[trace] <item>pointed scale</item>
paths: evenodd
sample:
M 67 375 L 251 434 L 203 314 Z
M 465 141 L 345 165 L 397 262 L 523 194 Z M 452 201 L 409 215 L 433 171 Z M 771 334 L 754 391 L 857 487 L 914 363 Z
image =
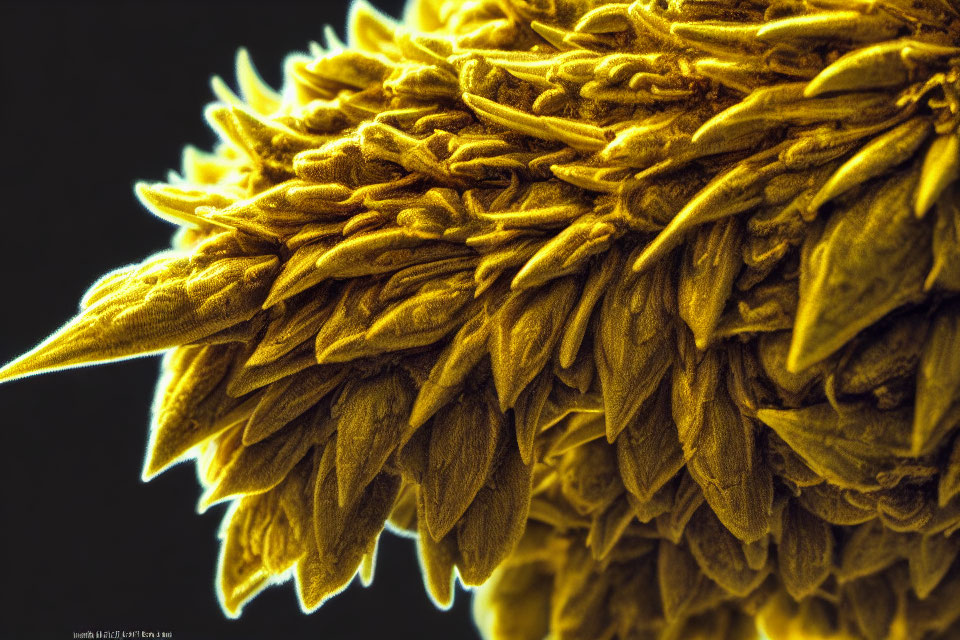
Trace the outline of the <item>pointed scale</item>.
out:
M 742 266 L 740 251 L 743 225 L 736 218 L 730 218 L 699 229 L 684 250 L 677 295 L 680 316 L 692 330 L 698 349 L 705 349 L 711 340 L 732 289 L 733 283 Z
M 234 257 L 218 258 L 214 256 L 183 257 L 169 253 L 156 256 L 128 274 L 122 285 L 87 308 L 32 350 L 0 369 L 0 381 L 83 364 L 112 361 L 152 353 L 198 339 L 249 319 L 256 313 L 280 265 L 276 256 Z
M 266 331 L 245 363 L 245 367 L 263 366 L 274 362 L 314 336 L 330 316 L 333 309 L 329 290 L 321 287 L 301 304 L 292 304 L 284 310 L 283 314 L 272 319 L 267 326 Z
M 829 523 L 822 520 L 791 500 L 785 511 L 781 537 L 777 554 L 780 573 L 785 587 L 790 595 L 797 601 L 812 595 L 829 576 L 832 570 L 834 551 L 834 535 Z
M 696 614 L 710 609 L 728 596 L 721 587 L 702 573 L 695 559 L 685 547 L 678 546 L 663 538 L 659 543 L 657 566 L 658 583 L 664 616 L 669 621 Z
M 553 353 L 562 331 L 567 317 L 575 301 L 579 283 L 570 276 L 553 281 L 544 287 L 512 293 L 490 320 L 491 326 L 489 344 L 493 376 L 500 402 L 501 411 L 505 411 L 514 405 L 520 393 L 544 367 Z
M 915 117 L 873 139 L 842 165 L 835 172 L 819 190 L 807 208 L 811 212 L 815 212 L 826 203 L 847 191 L 909 160 L 926 140 L 934 129 L 930 120 L 924 117 Z
M 542 425 L 541 418 L 554 385 L 555 376 L 552 370 L 544 369 L 527 387 L 520 395 L 514 406 L 514 418 L 518 447 L 525 465 L 534 462 L 534 441 Z
M 912 434 L 912 455 L 919 455 L 929 453 L 936 449 L 945 435 L 960 423 L 960 304 L 955 303 L 942 306 L 934 317 L 929 333 L 923 347 L 917 371 L 916 396 Z
M 789 371 L 798 372 L 830 356 L 858 333 L 898 307 L 921 298 L 924 278 L 929 267 L 930 234 L 929 225 L 915 219 L 911 204 L 913 190 L 917 182 L 917 171 L 906 171 L 865 192 L 848 206 L 832 215 L 821 237 L 809 236 L 802 255 L 800 273 L 800 298 L 787 365 Z
M 433 344 L 462 325 L 465 316 L 469 316 L 469 304 L 474 298 L 474 284 L 471 272 L 459 272 L 444 278 L 437 278 L 427 283 L 415 294 L 392 305 L 383 314 L 379 315 L 365 334 L 365 339 L 371 347 L 394 351 Z
M 655 495 L 684 465 L 684 459 L 671 414 L 670 383 L 664 380 L 657 392 L 649 398 L 635 417 L 617 439 L 616 444 L 618 466 L 623 483 L 627 490 L 642 501 L 651 501 Z
M 276 515 L 277 501 L 274 491 L 267 494 L 249 496 L 237 502 L 235 506 L 227 512 L 220 532 L 221 546 L 216 587 L 218 598 L 225 613 L 232 618 L 238 618 L 244 605 L 268 585 L 271 575 L 258 543 Z
M 743 597 L 751 593 L 766 577 L 769 571 L 764 568 L 754 570 L 749 566 L 740 541 L 730 533 L 718 519 L 710 507 L 706 505 L 699 507 L 686 528 L 686 540 L 690 551 L 704 575 L 708 577 L 733 595 Z
M 430 437 L 426 469 L 421 487 L 421 494 L 425 509 L 426 527 L 435 541 L 440 541 L 454 526 L 468 508 L 489 476 L 500 441 L 506 437 L 506 419 L 497 406 L 495 397 L 488 386 L 484 391 L 466 394 L 457 402 L 442 408 L 434 418 Z
M 213 486 L 209 487 L 201 499 L 198 510 L 204 511 L 210 506 L 231 497 L 264 492 L 278 485 L 287 475 L 308 453 L 313 445 L 322 444 L 333 434 L 334 426 L 329 420 L 325 406 L 320 410 L 301 416 L 282 434 L 276 434 L 252 445 L 243 447 L 224 469 Z
M 426 422 L 438 409 L 446 404 L 456 396 L 467 377 L 476 365 L 480 363 L 487 351 L 487 342 L 489 331 L 489 324 L 485 312 L 479 312 L 466 322 L 442 351 L 430 372 L 427 380 L 422 384 L 414 403 L 409 419 L 411 426 L 418 427 Z
M 661 262 L 653 270 L 640 274 L 622 274 L 606 289 L 596 321 L 594 340 L 595 361 L 603 395 L 608 442 L 613 442 L 621 431 L 631 422 L 645 400 L 655 391 L 660 380 L 671 364 L 669 337 L 672 329 L 669 313 L 674 304 L 671 290 L 673 286 L 668 263 Z
M 646 247 L 632 265 L 633 271 L 642 271 L 664 256 L 681 243 L 685 235 L 693 228 L 705 223 L 729 217 L 750 209 L 763 202 L 762 189 L 771 169 L 775 172 L 779 165 L 775 164 L 765 171 L 760 167 L 748 162 L 742 162 L 712 180 L 705 187 L 695 194 Z
M 558 354 L 561 367 L 570 368 L 576 359 L 597 303 L 603 295 L 609 284 L 623 264 L 621 255 L 617 247 L 613 246 L 591 268 L 576 304 L 570 315 L 561 340 Z
M 264 82 L 254 65 L 247 49 L 242 46 L 237 52 L 235 65 L 237 80 L 242 98 L 253 110 L 262 115 L 268 116 L 277 111 L 280 106 L 282 97 Z
M 463 583 L 469 586 L 476 586 L 485 582 L 516 545 L 524 531 L 530 507 L 533 475 L 532 465 L 525 465 L 515 447 L 506 447 L 506 451 L 487 483 L 480 490 L 456 527 L 457 542 L 461 553 L 458 569 Z
M 920 181 L 916 191 L 914 206 L 914 212 L 918 218 L 923 217 L 950 184 L 955 182 L 960 176 L 960 131 L 937 136 L 927 150 L 922 167 Z
M 896 467 L 899 457 L 910 455 L 910 440 L 911 410 L 902 408 L 888 411 L 880 411 L 865 403 L 833 406 L 829 402 L 798 409 L 759 409 L 757 418 L 775 431 L 803 460 L 813 471 L 838 487 L 869 491 L 881 488 L 882 474 Z
M 167 468 L 192 448 L 214 436 L 229 425 L 215 419 L 240 402 L 223 393 L 225 376 L 232 365 L 237 351 L 235 345 L 212 345 L 201 347 L 179 347 L 164 358 L 164 376 L 158 384 L 152 413 L 150 441 L 143 473 L 143 479 L 149 479 Z
M 923 285 L 924 292 L 936 289 L 956 292 L 960 292 L 960 185 L 955 184 L 944 191 L 935 207 L 935 217 L 932 242 L 933 263 Z
M 455 565 L 460 560 L 455 535 L 449 533 L 439 540 L 435 540 L 427 528 L 424 501 L 420 492 L 417 502 L 417 551 L 422 575 L 428 595 L 436 606 L 443 610 L 449 609 L 453 603 L 455 584 Z
M 258 395 L 259 401 L 246 424 L 243 434 L 243 443 L 248 446 L 260 441 L 275 433 L 319 402 L 322 398 L 342 384 L 348 372 L 345 368 L 333 365 L 311 367 L 281 379 L 266 387 L 262 393 Z
M 514 278 L 511 284 L 512 290 L 541 286 L 552 279 L 581 271 L 589 258 L 607 250 L 618 234 L 619 229 L 613 220 L 605 220 L 590 214 L 579 219 L 568 226 L 555 237 L 544 245 L 523 265 Z
M 322 454 L 315 450 L 315 463 L 317 470 L 313 507 L 313 540 L 316 546 L 299 562 L 296 576 L 302 601 L 306 609 L 312 610 L 347 586 L 359 569 L 364 556 L 379 537 L 399 492 L 400 477 L 382 473 L 372 481 L 354 503 L 341 507 L 338 503 L 338 484 L 335 467 L 336 442 L 335 438 L 330 441 Z
M 673 368 L 672 400 L 673 414 L 689 473 L 701 488 L 707 502 L 727 529 L 740 540 L 750 543 L 761 538 L 770 531 L 773 495 L 773 487 L 770 469 L 762 460 L 756 445 L 753 422 L 742 415 L 730 397 L 725 385 L 721 384 L 721 357 L 711 349 L 702 354 L 696 350 L 691 336 L 684 333 L 680 363 Z
M 412 382 L 402 370 L 393 370 L 362 379 L 350 379 L 345 382 L 331 410 L 331 417 L 337 424 L 337 443 L 336 458 L 338 489 L 338 502 L 341 507 L 352 504 L 381 470 L 390 454 L 407 441 L 412 433 L 407 421 L 413 398 Z
M 806 97 L 815 97 L 825 93 L 843 91 L 858 91 L 898 86 L 908 81 L 912 64 L 911 57 L 931 59 L 960 53 L 960 49 L 953 47 L 943 47 L 908 39 L 898 39 L 858 48 L 842 56 L 823 69 L 809 82 L 804 91 Z

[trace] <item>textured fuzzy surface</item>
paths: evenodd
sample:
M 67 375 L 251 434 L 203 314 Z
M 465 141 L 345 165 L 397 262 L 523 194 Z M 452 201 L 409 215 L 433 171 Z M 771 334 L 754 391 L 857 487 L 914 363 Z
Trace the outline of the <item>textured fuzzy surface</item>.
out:
M 643 639 L 772 638 L 947 638 L 959 632 L 960 443 L 954 436 L 960 417 L 960 8 L 954 0 L 877 2 L 617 3 L 425 0 L 411 3 L 401 26 L 355 3 L 348 40 L 288 58 L 282 94 L 263 85 L 244 54 L 238 58 L 239 97 L 220 80 L 206 116 L 223 140 L 213 155 L 187 150 L 181 177 L 136 188 L 147 209 L 182 226 L 173 250 L 104 276 L 84 297 L 79 315 L 29 353 L 0 370 L 0 379 L 165 350 L 144 477 L 194 455 L 207 488 L 200 506 L 231 501 L 223 527 L 218 592 L 229 616 L 267 585 L 293 575 L 303 609 L 310 611 L 355 579 L 371 580 L 377 541 L 385 526 L 416 536 L 427 590 L 440 607 L 450 603 L 454 578 L 481 587 L 474 601 L 477 623 L 488 638 Z

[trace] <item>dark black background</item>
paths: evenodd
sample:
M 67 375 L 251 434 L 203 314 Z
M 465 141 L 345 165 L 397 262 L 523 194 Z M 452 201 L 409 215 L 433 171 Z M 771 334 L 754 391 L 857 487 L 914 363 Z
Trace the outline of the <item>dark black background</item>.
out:
M 0 2 L 0 322 L 0 363 L 26 351 L 76 313 L 81 294 L 104 271 L 137 261 L 167 246 L 175 228 L 143 211 L 132 194 L 135 180 L 165 181 L 168 169 L 178 169 L 184 143 L 210 150 L 215 139 L 202 120 L 202 107 L 213 99 L 208 80 L 216 73 L 233 85 L 234 53 L 246 45 L 265 79 L 278 86 L 283 56 L 321 38 L 323 24 L 332 24 L 343 37 L 347 1 L 203 3 L 30 2 Z M 381 540 L 375 582 L 368 590 L 355 585 L 308 617 L 300 612 L 292 582 L 270 588 L 247 605 L 239 621 L 224 619 L 213 588 L 219 542 L 216 533 L 224 507 L 219 505 L 200 517 L 193 511 L 200 492 L 192 463 L 178 466 L 144 485 L 140 475 L 159 357 L 148 357 L 103 366 L 80 368 L 0 385 L 3 586 L 0 638 L 73 638 L 73 632 L 136 629 L 171 631 L 175 638 L 319 638 L 475 638 L 467 593 L 459 592 L 452 612 L 435 611 L 423 588 L 412 542 L 386 533 Z M 397 16 L 400 3 L 374 2 Z

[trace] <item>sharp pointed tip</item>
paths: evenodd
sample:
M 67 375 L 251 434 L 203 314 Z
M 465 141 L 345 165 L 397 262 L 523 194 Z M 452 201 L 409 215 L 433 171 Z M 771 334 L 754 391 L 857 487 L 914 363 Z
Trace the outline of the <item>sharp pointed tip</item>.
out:
M 627 420 L 623 419 L 620 415 L 607 413 L 605 423 L 605 433 L 606 439 L 609 444 L 613 444 L 621 433 L 624 431 L 627 425 Z
M 631 268 L 635 273 L 639 273 L 647 269 L 652 261 L 651 254 L 652 254 L 649 245 L 634 262 Z
M 808 83 L 803 92 L 803 98 L 812 98 L 818 96 L 820 92 L 820 83 L 817 83 L 815 79 Z
M 268 349 L 264 348 L 262 342 L 247 359 L 243 364 L 241 368 L 256 367 L 266 365 L 276 360 L 276 358 Z
M 518 428 L 517 433 L 517 444 L 519 453 L 524 464 L 529 464 L 533 459 L 534 443 L 534 439 L 527 439 L 522 437 Z
M 816 214 L 821 207 L 833 197 L 829 192 L 828 188 L 832 189 L 832 186 L 828 183 L 822 187 L 820 191 L 818 191 L 810 202 L 807 207 L 807 213 L 812 216 Z
M 262 310 L 267 310 L 281 301 L 283 299 L 278 295 L 271 291 L 266 298 L 261 307 Z
M 12 381 L 31 375 L 30 370 L 22 366 L 22 362 L 23 358 L 19 358 L 0 368 L 0 384 Z
M 408 420 L 408 424 L 412 430 L 418 429 L 429 419 L 430 415 L 425 407 L 415 401 Z
M 197 514 L 202 515 L 211 507 L 223 500 L 223 497 L 218 495 L 217 487 L 213 487 L 202 495 L 198 502 L 196 509 Z
M 343 473 L 338 470 L 337 476 L 338 484 L 337 497 L 338 507 L 344 509 L 355 503 L 364 487 L 360 486 L 359 477 L 353 473 Z
M 438 512 L 440 507 L 437 505 L 433 508 L 425 508 L 425 516 L 426 526 L 428 534 L 434 542 L 440 542 L 444 536 L 452 530 L 456 522 L 446 522 Z
M 171 461 L 164 462 L 153 455 L 150 455 L 147 460 L 141 472 L 141 480 L 144 482 L 149 482 L 171 465 Z
M 795 327 L 787 357 L 786 366 L 787 371 L 795 374 L 801 372 L 819 360 L 814 353 L 812 353 L 808 347 L 804 334 L 798 332 Z
M 533 454 L 532 447 L 528 448 L 526 447 L 519 447 L 519 451 L 521 459 L 524 465 L 530 465 L 533 461 Z
M 70 357 L 59 340 L 48 339 L 30 351 L 16 358 L 0 368 L 0 383 L 12 381 L 26 377 L 73 367 L 85 363 Z
M 502 385 L 498 385 L 495 380 L 495 386 L 497 393 L 498 405 L 502 413 L 506 413 L 515 403 L 520 391 L 513 392 L 509 384 L 512 381 L 507 381 Z

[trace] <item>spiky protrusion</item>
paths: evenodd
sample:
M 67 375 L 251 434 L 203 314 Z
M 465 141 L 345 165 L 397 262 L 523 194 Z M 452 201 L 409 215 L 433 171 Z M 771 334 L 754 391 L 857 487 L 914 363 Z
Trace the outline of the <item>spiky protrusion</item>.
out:
M 772 638 L 935 638 L 960 633 L 960 500 L 960 191 L 960 7 L 955 0 L 614 3 L 565 0 L 411 1 L 404 26 L 393 23 L 362 3 L 353 5 L 349 49 L 336 44 L 288 59 L 282 96 L 262 84 L 244 51 L 237 59 L 241 99 L 218 79 L 207 118 L 224 140 L 215 155 L 185 152 L 183 181 L 136 187 L 149 210 L 182 226 L 173 251 L 104 276 L 85 296 L 80 315 L 33 351 L 0 370 L 1 379 L 167 349 L 144 477 L 195 454 L 207 489 L 201 504 L 232 500 L 222 532 L 219 593 L 230 616 L 267 584 L 293 573 L 304 609 L 311 610 L 359 575 L 368 582 L 384 522 L 417 536 L 424 577 L 433 601 L 449 606 L 454 578 L 482 587 L 475 602 L 478 625 L 492 639 L 756 638 L 758 624 Z

